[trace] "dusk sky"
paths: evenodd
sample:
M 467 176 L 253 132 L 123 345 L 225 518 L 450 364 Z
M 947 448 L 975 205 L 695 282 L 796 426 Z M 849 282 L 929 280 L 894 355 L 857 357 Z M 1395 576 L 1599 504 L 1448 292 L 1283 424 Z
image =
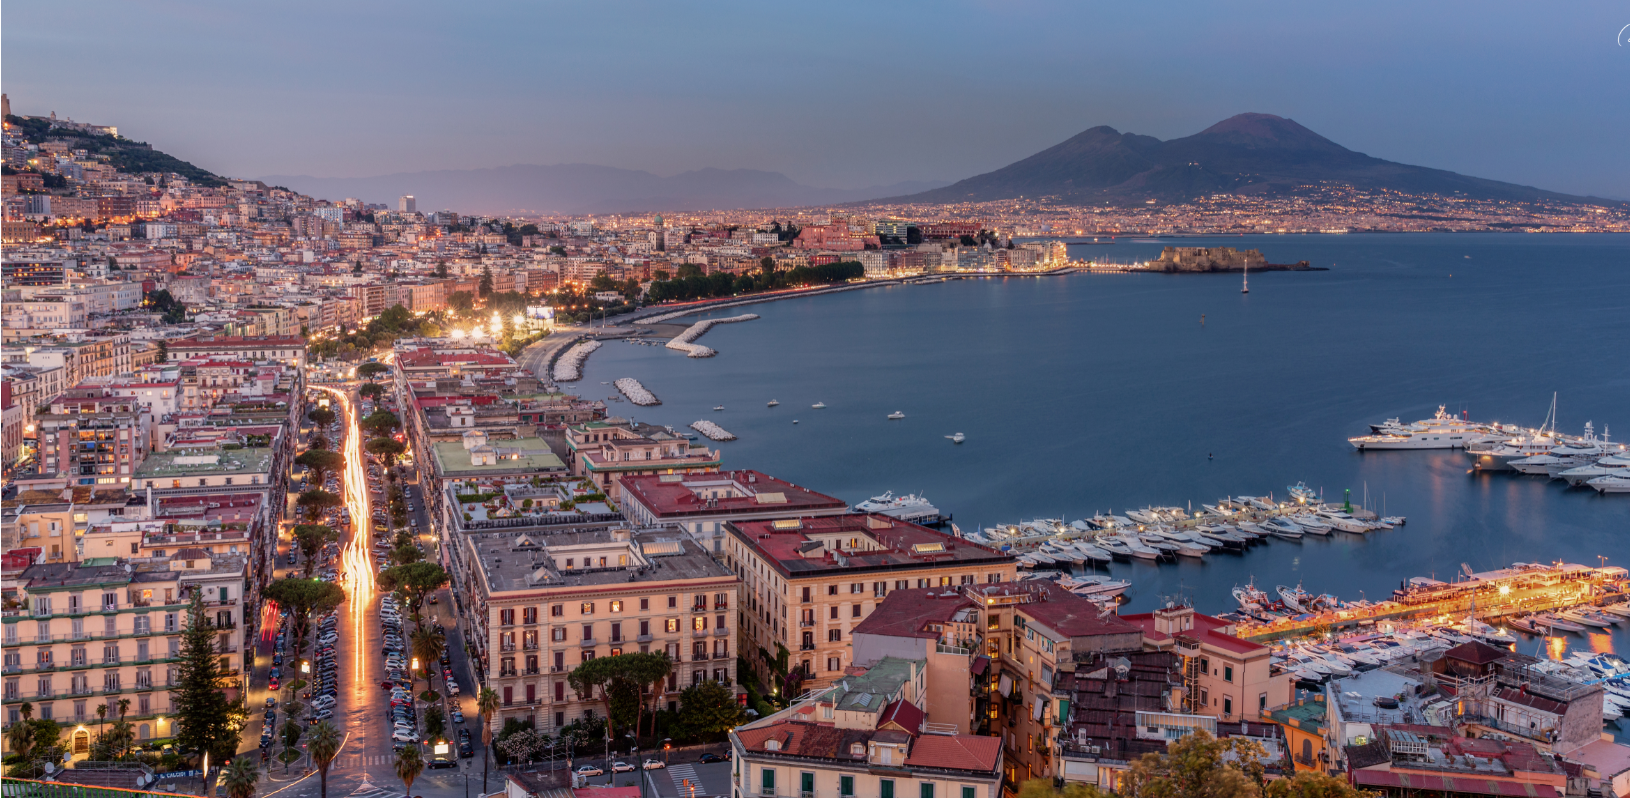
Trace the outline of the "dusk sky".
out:
M 1238 112 L 1285 115 L 1343 145 L 1378 157 L 1572 193 L 1630 197 L 1630 44 L 1621 44 L 1630 9 L 1625 3 L 1160 3 L 1000 2 L 788 3 L 52 2 L 11 0 L 3 11 L 3 85 L 16 111 L 118 125 L 123 133 L 222 174 L 348 176 L 528 163 L 593 163 L 670 174 L 708 166 L 779 171 L 807 185 L 851 188 L 910 180 L 952 180 L 991 170 L 1100 124 L 1166 139 L 1187 135 Z

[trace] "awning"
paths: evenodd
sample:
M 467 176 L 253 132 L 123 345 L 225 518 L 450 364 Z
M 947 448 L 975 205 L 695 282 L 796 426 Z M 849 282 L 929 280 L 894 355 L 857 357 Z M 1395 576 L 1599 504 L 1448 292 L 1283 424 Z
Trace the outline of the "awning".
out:
M 970 671 L 972 675 L 978 676 L 984 674 L 989 665 L 990 661 L 988 657 L 984 656 L 977 656 L 970 665 Z

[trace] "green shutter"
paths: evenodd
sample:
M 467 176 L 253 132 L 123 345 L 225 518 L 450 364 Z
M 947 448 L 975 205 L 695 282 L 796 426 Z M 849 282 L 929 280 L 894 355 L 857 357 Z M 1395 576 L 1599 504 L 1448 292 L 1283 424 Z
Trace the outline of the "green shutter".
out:
M 894 779 L 880 779 L 880 798 L 894 798 Z
M 976 798 L 976 789 L 971 786 L 963 786 L 961 789 L 961 794 L 962 798 Z
M 772 795 L 775 793 L 775 771 L 771 768 L 763 768 L 761 772 L 761 794 Z
M 845 775 L 840 777 L 840 795 L 846 798 L 854 795 L 854 780 L 853 776 Z
M 1070 717 L 1070 699 L 1060 699 L 1058 709 L 1058 714 L 1057 718 L 1060 725 L 1068 725 L 1068 721 Z M 971 798 L 969 795 L 964 798 Z
M 813 795 L 815 791 L 815 777 L 813 773 L 805 772 L 801 774 L 801 792 L 806 795 Z
M 934 798 L 934 784 L 930 782 L 924 782 L 920 784 L 920 798 Z

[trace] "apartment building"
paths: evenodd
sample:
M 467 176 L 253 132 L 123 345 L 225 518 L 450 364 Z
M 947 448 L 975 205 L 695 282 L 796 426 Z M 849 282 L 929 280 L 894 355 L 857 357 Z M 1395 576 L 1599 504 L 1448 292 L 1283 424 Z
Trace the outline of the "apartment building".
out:
M 774 798 L 778 796 L 854 798 L 997 798 L 1002 794 L 1003 755 L 1001 741 L 994 737 L 963 734 L 924 720 L 921 661 L 886 658 L 861 675 L 850 677 L 820 693 L 768 717 L 741 726 L 729 733 L 733 757 L 732 798 Z
M 567 675 L 579 665 L 594 658 L 637 652 L 665 652 L 675 665 L 657 700 L 674 707 L 679 690 L 709 680 L 734 685 L 737 654 L 733 609 L 738 605 L 741 582 L 692 541 L 657 533 L 636 533 L 621 528 L 534 536 L 522 533 L 492 533 L 465 535 L 457 543 L 467 548 L 474 578 L 468 599 L 459 603 L 467 636 L 476 648 L 485 683 L 500 694 L 500 711 L 493 721 L 495 730 L 511 717 L 530 721 L 547 731 L 605 710 L 601 696 L 581 697 L 567 684 Z
M 619 480 L 621 489 L 618 495 L 624 513 L 632 524 L 643 527 L 672 527 L 683 529 L 709 551 L 722 552 L 725 525 L 733 521 L 780 520 L 845 514 L 850 510 L 843 500 L 813 491 L 753 470 L 737 470 L 706 473 L 641 475 L 627 473 Z
M 107 703 L 113 717 L 120 698 L 132 701 L 127 716 L 140 740 L 172 736 L 170 686 L 177 682 L 181 640 L 194 594 L 204 602 L 205 620 L 217 630 L 217 650 L 223 688 L 236 692 L 243 662 L 242 593 L 245 571 L 244 557 L 183 549 L 170 557 L 141 560 L 101 558 L 75 563 L 47 563 L 28 566 L 16 582 L 22 608 L 5 610 L 3 619 L 4 659 L 0 709 L 8 726 L 19 721 L 21 703 L 33 703 L 35 716 L 69 725 L 65 740 L 73 754 L 87 753 L 93 736 L 86 726 L 96 719 L 96 706 Z
M 205 336 L 168 342 L 169 357 L 173 360 L 186 360 L 201 357 L 216 357 L 226 360 L 275 361 L 302 370 L 305 366 L 306 340 L 298 336 Z
M 1123 616 L 1124 620 L 1143 629 L 1146 649 L 1170 651 L 1182 657 L 1184 674 L 1181 711 L 1214 716 L 1223 721 L 1256 720 L 1262 711 L 1291 703 L 1295 678 L 1288 672 L 1270 665 L 1271 653 L 1267 646 L 1244 640 L 1233 635 L 1234 625 L 1220 619 L 1195 612 L 1192 607 L 1173 605 L 1148 613 Z
M 71 390 L 52 400 L 49 412 L 35 416 L 39 454 L 39 476 L 61 479 L 68 485 L 128 485 L 136 471 L 144 462 L 150 447 L 150 415 L 138 398 L 111 394 L 99 388 Z
M 807 687 L 826 687 L 852 663 L 851 632 L 894 590 L 1005 582 L 1014 579 L 1017 565 L 1011 556 L 931 529 L 878 514 L 852 514 L 835 516 L 726 523 L 723 562 L 742 578 L 744 599 L 741 609 L 744 648 L 788 651 L 789 668 L 801 671 Z
M 574 475 L 588 476 L 612 501 L 622 502 L 621 480 L 627 476 L 689 474 L 717 471 L 721 463 L 720 452 L 692 442 L 667 427 L 614 420 L 596 421 L 566 428 L 566 439 Z

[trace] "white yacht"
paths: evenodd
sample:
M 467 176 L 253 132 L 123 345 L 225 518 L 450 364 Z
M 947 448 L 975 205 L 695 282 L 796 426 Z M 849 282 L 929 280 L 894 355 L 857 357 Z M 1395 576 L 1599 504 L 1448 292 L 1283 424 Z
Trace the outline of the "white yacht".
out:
M 1544 454 L 1514 460 L 1510 464 L 1513 469 L 1521 473 L 1531 475 L 1544 475 L 1557 479 L 1564 470 L 1592 464 L 1610 454 L 1621 451 L 1617 445 L 1606 445 L 1596 439 L 1591 422 L 1586 422 L 1584 439 L 1561 443 Z
M 1369 526 L 1341 510 L 1322 510 L 1315 513 L 1318 518 L 1338 530 L 1351 533 L 1363 533 L 1368 531 Z
M 1604 494 L 1611 493 L 1630 493 L 1630 474 L 1613 474 L 1605 476 L 1600 476 L 1589 480 L 1586 484 Z
M 921 496 L 913 494 L 896 497 L 890 491 L 873 497 L 854 506 L 856 512 L 876 513 L 911 522 L 938 519 L 941 515 L 938 509 Z
M 905 414 L 899 410 L 887 415 L 887 420 L 900 420 L 905 418 Z
M 1473 461 L 1473 469 L 1480 471 L 1506 471 L 1515 470 L 1512 465 L 1514 461 L 1548 453 L 1558 447 L 1558 442 L 1553 437 L 1541 434 L 1531 437 L 1512 439 L 1498 443 L 1467 448 L 1467 454 Z
M 953 435 L 944 436 L 956 444 L 960 444 L 965 441 L 966 437 L 963 432 L 958 432 Z
M 812 405 L 812 409 L 825 409 L 827 406 L 822 402 L 818 402 Z
M 767 407 L 777 407 L 780 403 L 776 400 L 772 399 L 767 403 Z
M 1298 482 L 1296 485 L 1288 486 L 1287 489 L 1292 498 L 1298 502 L 1304 504 L 1317 501 L 1318 496 L 1317 492 L 1307 486 L 1302 482 Z
M 1349 443 L 1360 450 L 1379 449 L 1425 449 L 1464 448 L 1471 444 L 1509 437 L 1490 430 L 1485 426 L 1457 418 L 1447 412 L 1443 405 L 1432 418 L 1404 425 L 1396 417 L 1378 425 L 1371 425 L 1373 434 L 1349 438 Z
M 1630 475 L 1630 453 L 1629 452 L 1606 456 L 1592 464 L 1579 466 L 1562 471 L 1558 474 L 1559 478 L 1566 480 L 1570 486 L 1580 486 L 1597 477 L 1615 474 Z

